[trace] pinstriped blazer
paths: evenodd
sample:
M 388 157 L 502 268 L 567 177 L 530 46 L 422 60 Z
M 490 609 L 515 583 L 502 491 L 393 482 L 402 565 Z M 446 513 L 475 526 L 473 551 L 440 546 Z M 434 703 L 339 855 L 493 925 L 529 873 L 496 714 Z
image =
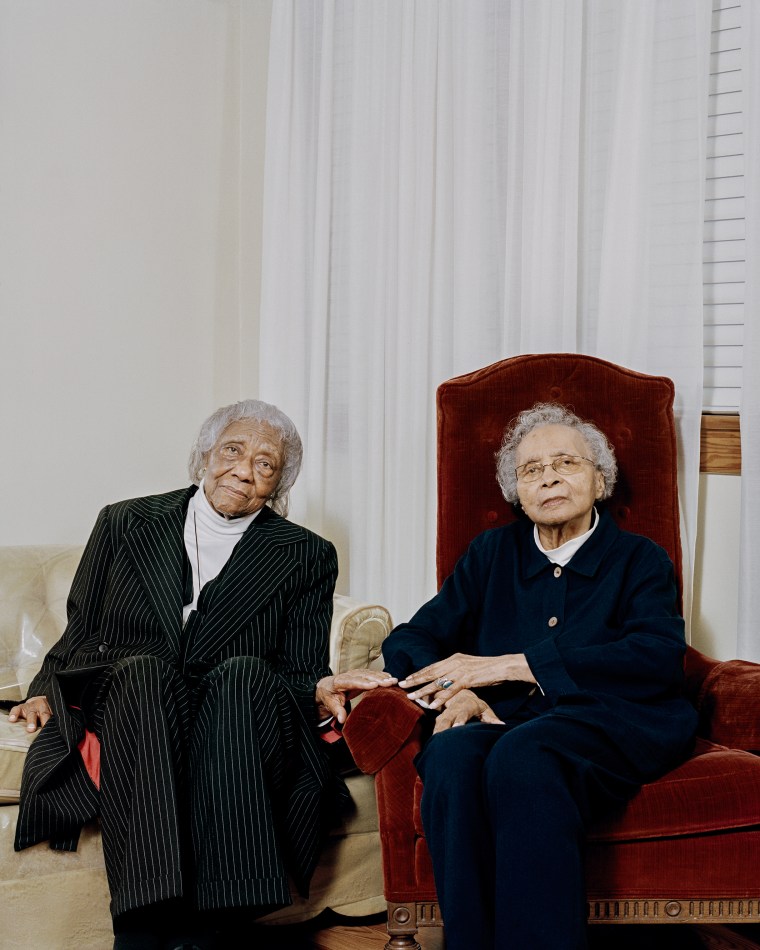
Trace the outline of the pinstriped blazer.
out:
M 203 624 L 181 627 L 185 570 L 184 523 L 189 500 L 197 487 L 119 502 L 103 509 L 98 518 L 73 581 L 68 603 L 68 624 L 59 642 L 49 651 L 28 695 L 46 695 L 55 715 L 39 734 L 35 774 L 25 774 L 16 842 L 17 850 L 47 838 L 56 849 L 74 850 L 94 792 L 82 786 L 82 773 L 70 766 L 84 732 L 80 721 L 69 715 L 59 676 L 62 672 L 108 664 L 120 658 L 141 654 L 155 655 L 175 665 L 191 684 L 225 658 L 242 655 L 265 657 L 288 684 L 307 722 L 316 724 L 315 681 L 328 674 L 328 643 L 338 559 L 332 543 L 264 508 L 241 538 L 204 608 Z M 38 793 L 51 783 L 70 789 L 71 809 L 66 822 L 34 804 Z

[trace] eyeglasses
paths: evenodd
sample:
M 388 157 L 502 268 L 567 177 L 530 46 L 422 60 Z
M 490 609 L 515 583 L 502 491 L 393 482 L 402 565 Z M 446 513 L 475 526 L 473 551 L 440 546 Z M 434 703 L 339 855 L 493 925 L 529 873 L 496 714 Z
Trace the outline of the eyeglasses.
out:
M 583 461 L 595 464 L 590 458 L 570 455 L 562 455 L 547 464 L 536 461 L 526 463 L 516 468 L 515 472 L 517 479 L 525 483 L 537 481 L 543 476 L 544 469 L 549 466 L 560 475 L 565 476 L 577 474 L 581 470 Z

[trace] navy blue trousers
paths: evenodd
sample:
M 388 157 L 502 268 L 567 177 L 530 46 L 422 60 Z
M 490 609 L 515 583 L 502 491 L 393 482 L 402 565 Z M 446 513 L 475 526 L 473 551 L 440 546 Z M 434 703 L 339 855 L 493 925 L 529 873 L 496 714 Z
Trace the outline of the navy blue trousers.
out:
M 623 755 L 599 729 L 552 711 L 521 721 L 508 722 L 505 726 L 473 723 L 432 736 L 416 760 L 424 785 L 421 807 L 423 824 L 432 860 L 448 950 L 582 950 L 587 947 L 587 919 L 583 859 L 585 831 L 591 818 L 633 796 L 643 779 Z

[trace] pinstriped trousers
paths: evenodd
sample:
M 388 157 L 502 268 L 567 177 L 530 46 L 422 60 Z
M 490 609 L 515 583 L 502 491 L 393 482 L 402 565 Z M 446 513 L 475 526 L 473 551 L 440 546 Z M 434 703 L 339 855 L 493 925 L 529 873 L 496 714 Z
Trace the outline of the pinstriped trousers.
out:
M 202 910 L 230 907 L 272 907 L 291 902 L 286 866 L 290 823 L 312 810 L 289 787 L 299 769 L 302 724 L 294 701 L 281 679 L 260 659 L 248 656 L 226 659 L 207 673 L 192 694 L 175 668 L 161 658 L 145 655 L 120 660 L 101 675 L 82 701 L 85 716 L 101 742 L 101 777 L 99 805 L 105 861 L 113 916 L 163 900 L 184 896 Z

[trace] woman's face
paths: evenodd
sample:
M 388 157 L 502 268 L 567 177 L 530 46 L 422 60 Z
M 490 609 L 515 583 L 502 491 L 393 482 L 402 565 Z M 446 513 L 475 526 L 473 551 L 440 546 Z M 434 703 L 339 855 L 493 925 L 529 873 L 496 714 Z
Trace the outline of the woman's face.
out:
M 262 508 L 278 486 L 282 474 L 284 452 L 281 438 L 271 426 L 252 419 L 247 419 L 231 423 L 223 432 L 207 456 L 204 483 L 205 494 L 209 502 L 218 513 L 228 518 L 249 515 Z
M 518 445 L 516 453 L 516 468 L 528 462 L 546 463 L 541 477 L 527 484 L 518 477 L 517 488 L 520 503 L 530 519 L 540 527 L 563 528 L 564 541 L 579 535 L 590 529 L 591 513 L 595 501 L 603 496 L 604 478 L 591 462 L 584 462 L 577 473 L 570 475 L 560 475 L 549 464 L 562 454 L 590 458 L 591 452 L 584 438 L 577 430 L 558 424 L 547 424 L 534 429 Z

